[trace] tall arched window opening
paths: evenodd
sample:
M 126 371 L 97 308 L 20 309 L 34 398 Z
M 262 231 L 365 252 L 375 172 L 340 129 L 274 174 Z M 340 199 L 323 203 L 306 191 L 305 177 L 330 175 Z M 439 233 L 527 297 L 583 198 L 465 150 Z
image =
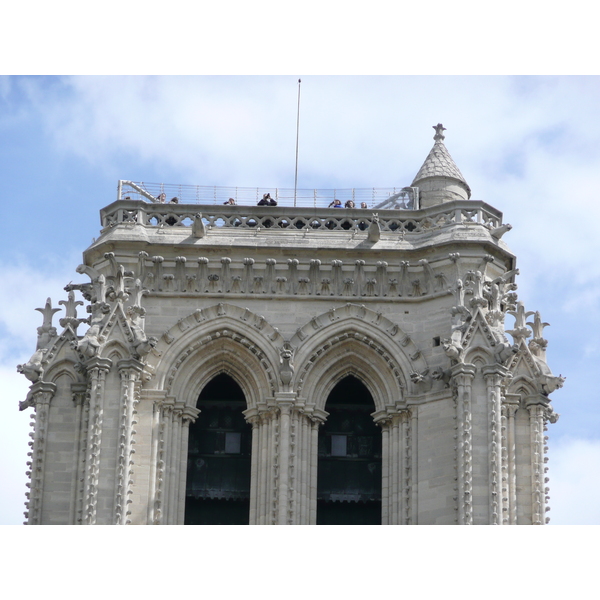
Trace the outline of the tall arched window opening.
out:
M 318 452 L 317 503 L 317 524 L 329 525 L 344 524 L 381 524 L 381 490 L 382 474 L 381 451 L 381 432 L 371 415 L 375 410 L 373 399 L 365 385 L 354 376 L 347 376 L 336 385 L 328 397 L 325 408 L 329 415 L 319 433 Z
M 197 404 L 200 414 L 194 423 L 190 426 L 188 452 L 185 516 L 185 524 L 229 524 L 236 525 L 249 523 L 251 444 L 252 428 L 246 421 L 242 412 L 247 408 L 244 395 L 238 384 L 228 375 L 220 374 L 208 383 L 200 395 Z

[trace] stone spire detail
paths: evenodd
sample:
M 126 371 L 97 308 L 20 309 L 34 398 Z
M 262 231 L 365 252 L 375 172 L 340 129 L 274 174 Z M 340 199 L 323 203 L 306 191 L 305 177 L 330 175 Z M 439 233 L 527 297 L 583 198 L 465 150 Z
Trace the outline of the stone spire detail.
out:
M 443 132 L 446 130 L 441 123 L 433 126 L 435 132 L 434 139 L 435 143 L 420 169 L 412 182 L 411 187 L 419 187 L 420 204 L 422 208 L 435 205 L 454 200 L 469 200 L 472 192 L 466 181 L 450 155 L 443 142 L 445 138 Z

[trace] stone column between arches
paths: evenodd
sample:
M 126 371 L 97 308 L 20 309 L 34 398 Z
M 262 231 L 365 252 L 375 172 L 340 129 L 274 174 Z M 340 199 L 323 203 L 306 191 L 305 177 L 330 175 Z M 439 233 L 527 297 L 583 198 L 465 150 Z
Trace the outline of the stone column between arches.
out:
M 148 523 L 169 525 L 184 524 L 186 466 L 187 462 L 189 425 L 199 414 L 199 410 L 177 401 L 174 397 L 164 397 L 154 401 L 152 424 L 152 449 L 151 492 L 149 500 Z
M 328 417 L 325 411 L 309 406 L 293 392 L 280 392 L 243 413 L 252 427 L 252 446 L 249 524 L 266 525 L 317 524 L 317 512 L 318 430 Z M 148 515 L 148 522 L 155 524 L 183 524 L 184 517 L 189 424 L 198 417 L 199 411 L 157 391 L 154 399 L 151 486 Z M 382 430 L 382 524 L 415 524 L 417 520 L 417 430 L 416 406 L 376 419 Z
M 306 407 L 302 401 L 297 402 L 296 393 L 282 392 L 272 399 L 244 412 L 252 427 L 252 450 L 249 524 L 266 525 L 316 524 L 317 513 L 318 430 L 328 414 L 318 409 Z M 154 401 L 153 434 L 153 457 L 154 471 L 150 479 L 154 492 L 150 497 L 149 522 L 155 524 L 184 524 L 186 462 L 187 457 L 189 425 L 199 414 L 199 410 L 177 402 L 171 396 Z M 417 418 L 415 406 L 377 420 L 382 429 L 382 524 L 415 524 L 417 520 L 416 472 Z
M 416 432 L 417 418 L 416 407 L 401 410 L 377 420 L 382 430 L 382 525 L 403 525 L 416 524 L 417 520 L 416 494 L 417 440 Z
M 245 411 L 247 420 L 252 424 L 252 439 L 250 524 L 277 524 L 284 525 L 316 523 L 316 494 L 317 441 L 318 425 L 324 419 L 310 410 L 305 410 L 304 406 L 296 403 L 296 394 L 291 392 L 279 392 L 272 401 Z

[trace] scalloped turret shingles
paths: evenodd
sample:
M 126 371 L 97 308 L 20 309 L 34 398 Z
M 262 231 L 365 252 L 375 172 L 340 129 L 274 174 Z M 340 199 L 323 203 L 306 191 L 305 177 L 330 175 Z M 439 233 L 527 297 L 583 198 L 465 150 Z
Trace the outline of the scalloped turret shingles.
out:
M 437 131 L 434 137 L 435 143 L 413 181 L 411 186 L 418 187 L 420 182 L 426 179 L 434 177 L 452 178 L 463 184 L 469 198 L 471 194 L 470 188 L 448 151 L 443 142 L 445 137 L 442 132 L 446 129 L 440 124 L 432 127 Z

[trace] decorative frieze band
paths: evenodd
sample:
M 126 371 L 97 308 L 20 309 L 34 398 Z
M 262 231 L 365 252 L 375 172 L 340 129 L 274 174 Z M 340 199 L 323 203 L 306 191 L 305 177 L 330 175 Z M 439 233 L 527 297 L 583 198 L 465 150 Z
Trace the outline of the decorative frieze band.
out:
M 449 259 L 443 259 L 437 272 L 426 259 L 419 259 L 415 265 L 406 260 L 395 264 L 380 260 L 369 265 L 364 259 L 345 263 L 341 260 L 335 259 L 328 264 L 318 259 L 310 259 L 305 264 L 296 259 L 279 262 L 272 257 L 259 262 L 249 256 L 237 265 L 228 257 L 222 257 L 213 263 L 206 257 L 199 257 L 195 262 L 182 257 L 176 257 L 173 264 L 160 256 L 148 257 L 147 253 L 139 252 L 138 277 L 149 292 L 220 294 L 265 294 L 274 295 L 379 298 L 415 300 L 425 296 L 445 294 L 449 293 L 447 282 L 448 276 L 443 269 L 448 269 L 451 263 Z

